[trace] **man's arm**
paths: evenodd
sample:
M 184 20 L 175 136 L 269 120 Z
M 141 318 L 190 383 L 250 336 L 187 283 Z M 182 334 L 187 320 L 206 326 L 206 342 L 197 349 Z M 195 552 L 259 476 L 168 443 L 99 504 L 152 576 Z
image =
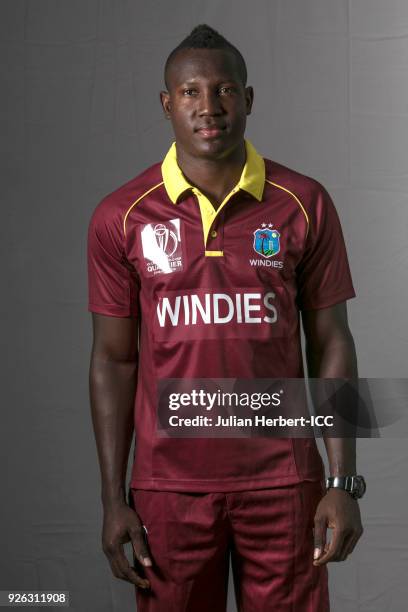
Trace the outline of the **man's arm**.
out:
M 144 566 L 150 566 L 151 562 L 143 537 L 142 527 L 138 516 L 126 503 L 126 475 L 128 460 L 133 434 L 133 414 L 137 375 L 137 325 L 133 318 L 106 316 L 92 313 L 94 338 L 91 357 L 89 377 L 91 409 L 101 474 L 102 490 L 101 494 L 104 513 L 102 540 L 103 549 L 108 558 L 114 575 L 146 589 L 149 585 L 147 580 L 140 577 L 129 564 L 123 549 L 123 543 L 131 541 L 136 556 Z
M 306 356 L 309 378 L 343 378 L 356 379 L 358 375 L 357 370 L 357 361 L 354 342 L 348 325 L 346 303 L 342 302 L 332 307 L 302 312 L 302 320 L 306 342 Z M 337 489 L 330 489 L 318 505 L 315 517 L 315 565 L 320 565 L 330 561 L 344 561 L 354 548 L 363 531 L 358 502 L 351 497 L 348 492 Z M 356 445 L 355 438 L 332 438 L 325 436 L 324 441 L 328 457 L 330 476 L 356 475 Z M 326 532 L 327 526 L 334 530 L 330 545 L 326 547 Z

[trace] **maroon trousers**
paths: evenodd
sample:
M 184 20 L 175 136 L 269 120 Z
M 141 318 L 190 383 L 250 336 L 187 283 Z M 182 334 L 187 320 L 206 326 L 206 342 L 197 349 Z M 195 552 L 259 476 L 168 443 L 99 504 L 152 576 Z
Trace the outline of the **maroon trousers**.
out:
M 229 493 L 182 493 L 130 489 L 129 501 L 147 529 L 147 538 L 154 567 L 140 570 L 150 581 L 151 590 L 136 589 L 137 612 L 226 612 L 229 560 L 231 554 L 235 592 L 239 612 L 329 612 L 327 568 L 313 566 L 313 520 L 316 507 L 324 491 L 322 483 L 305 481 L 297 485 L 276 488 Z

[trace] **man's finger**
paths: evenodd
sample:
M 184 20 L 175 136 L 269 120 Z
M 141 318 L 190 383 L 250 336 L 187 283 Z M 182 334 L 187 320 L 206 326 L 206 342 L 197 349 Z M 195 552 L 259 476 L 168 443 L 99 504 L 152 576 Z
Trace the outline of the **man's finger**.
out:
M 322 565 L 332 560 L 337 560 L 338 555 L 343 545 L 344 539 L 347 534 L 344 530 L 334 528 L 333 531 L 331 540 L 328 547 L 327 551 L 314 562 L 315 565 Z
M 142 527 L 143 531 L 139 530 L 135 531 L 131 531 L 129 535 L 130 535 L 135 558 L 145 567 L 152 567 L 152 562 L 146 541 L 146 531 L 143 525 Z
M 351 534 L 346 535 L 343 542 L 341 549 L 340 549 L 338 554 L 337 559 L 340 562 L 345 561 L 349 553 L 350 547 L 351 544 L 354 538 L 354 532 L 349 533 Z
M 353 533 L 352 535 L 347 542 L 347 543 L 344 548 L 344 552 L 346 556 L 346 557 L 352 553 L 357 543 L 361 536 L 361 532 L 357 532 L 359 533 Z
M 150 584 L 148 580 L 138 575 L 136 571 L 131 567 L 125 554 L 122 547 L 119 547 L 116 553 L 112 558 L 111 563 L 115 568 L 117 573 L 114 573 L 117 577 L 132 583 L 139 587 L 144 588 L 149 588 Z
M 150 587 L 148 580 L 143 578 L 144 577 L 139 576 L 135 570 L 129 566 L 128 570 L 124 572 L 119 568 L 116 562 L 112 560 L 111 565 L 114 575 L 118 578 L 128 582 L 140 588 L 146 589 Z
M 326 521 L 322 518 L 316 518 L 314 522 L 314 550 L 313 557 L 316 561 L 322 554 L 324 550 L 326 544 L 326 540 L 327 526 Z

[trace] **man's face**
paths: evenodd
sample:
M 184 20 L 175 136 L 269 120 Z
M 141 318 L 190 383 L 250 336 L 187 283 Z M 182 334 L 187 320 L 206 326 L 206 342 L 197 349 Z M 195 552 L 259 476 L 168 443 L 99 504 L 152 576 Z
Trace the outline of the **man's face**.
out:
M 211 159 L 219 159 L 229 155 L 243 141 L 246 124 L 246 116 L 250 114 L 253 98 L 252 87 L 244 87 L 234 55 L 230 51 L 211 49 L 184 49 L 179 51 L 169 68 L 167 77 L 169 92 L 161 92 L 161 101 L 166 116 L 171 120 L 178 147 L 190 156 Z

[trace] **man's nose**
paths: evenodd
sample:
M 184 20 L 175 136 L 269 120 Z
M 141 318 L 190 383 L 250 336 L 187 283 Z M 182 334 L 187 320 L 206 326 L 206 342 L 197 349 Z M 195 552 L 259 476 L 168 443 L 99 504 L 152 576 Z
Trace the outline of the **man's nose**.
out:
M 200 98 L 199 109 L 199 116 L 212 115 L 216 115 L 222 113 L 222 109 L 218 92 L 208 90 L 204 90 L 201 94 Z

